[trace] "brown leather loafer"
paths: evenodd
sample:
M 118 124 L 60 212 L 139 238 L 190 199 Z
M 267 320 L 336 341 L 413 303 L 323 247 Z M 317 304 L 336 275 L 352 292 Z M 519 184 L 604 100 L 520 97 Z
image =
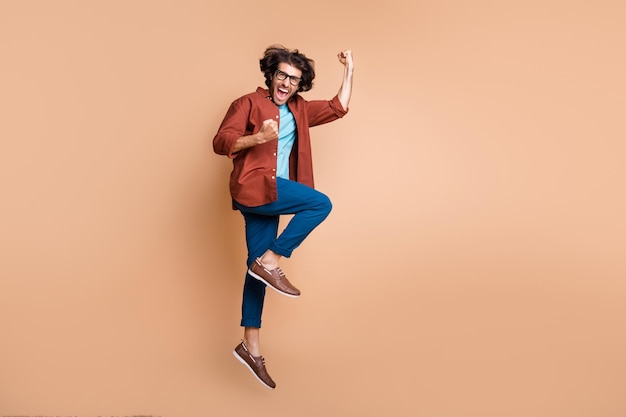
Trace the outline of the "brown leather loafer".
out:
M 264 283 L 280 293 L 289 297 L 300 297 L 300 291 L 289 282 L 280 268 L 269 270 L 263 266 L 258 257 L 252 264 L 249 269 L 248 272 L 252 277 Z
M 277 386 L 268 373 L 265 366 L 265 361 L 262 356 L 256 357 L 251 355 L 243 341 L 238 345 L 237 345 L 233 351 L 233 355 L 252 372 L 252 373 L 266 388 L 273 389 Z

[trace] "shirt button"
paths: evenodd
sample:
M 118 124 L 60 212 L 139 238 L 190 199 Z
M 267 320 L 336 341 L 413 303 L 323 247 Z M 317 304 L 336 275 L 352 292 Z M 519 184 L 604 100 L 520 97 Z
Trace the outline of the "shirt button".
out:
M 276 170 L 277 169 L 273 169 L 271 170 L 275 172 Z
M 276 156 L 278 154 L 274 153 L 273 156 Z
M 275 179 L 275 176 L 270 177 L 273 179 Z
M 279 115 L 276 115 L 275 118 L 279 118 Z

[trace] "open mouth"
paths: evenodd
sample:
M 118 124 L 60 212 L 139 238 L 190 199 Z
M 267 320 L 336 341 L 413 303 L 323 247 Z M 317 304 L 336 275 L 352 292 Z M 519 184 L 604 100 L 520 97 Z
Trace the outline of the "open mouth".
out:
M 280 101 L 281 101 L 285 100 L 288 96 L 289 94 L 289 90 L 287 89 L 281 88 L 277 88 L 276 91 L 276 99 Z

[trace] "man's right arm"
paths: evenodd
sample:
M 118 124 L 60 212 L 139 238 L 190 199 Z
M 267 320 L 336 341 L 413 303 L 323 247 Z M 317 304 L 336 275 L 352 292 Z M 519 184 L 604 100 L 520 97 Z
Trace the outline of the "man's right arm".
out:
M 274 120 L 268 119 L 263 122 L 260 130 L 255 134 L 239 137 L 235 142 L 232 153 L 236 153 L 244 149 L 248 148 L 274 140 L 278 138 L 278 123 Z
M 250 112 L 247 105 L 252 103 L 244 101 L 233 102 L 230 107 L 220 126 L 216 135 L 213 140 L 214 151 L 218 154 L 227 156 L 234 159 L 240 151 L 278 138 L 278 123 L 270 119 L 264 121 L 258 131 L 252 134 L 246 135 L 246 127 L 249 123 L 249 116 Z

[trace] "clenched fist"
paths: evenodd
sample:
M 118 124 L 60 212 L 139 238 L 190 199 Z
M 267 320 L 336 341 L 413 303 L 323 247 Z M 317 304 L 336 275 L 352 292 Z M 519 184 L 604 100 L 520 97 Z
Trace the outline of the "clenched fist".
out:
M 278 123 L 274 120 L 268 119 L 263 121 L 262 125 L 258 133 L 259 139 L 259 144 L 267 142 L 274 140 L 278 138 Z
M 353 63 L 352 52 L 351 50 L 342 50 L 344 51 L 340 51 L 337 55 L 340 62 L 342 64 L 350 69 L 353 67 Z

